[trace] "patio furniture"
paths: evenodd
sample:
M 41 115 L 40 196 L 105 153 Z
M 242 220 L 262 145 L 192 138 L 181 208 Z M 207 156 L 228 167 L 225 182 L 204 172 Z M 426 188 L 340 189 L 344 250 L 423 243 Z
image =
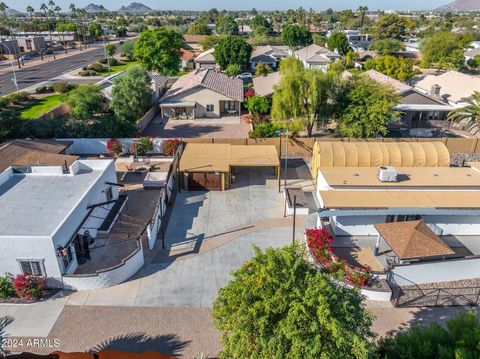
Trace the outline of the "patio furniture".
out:
M 230 116 L 233 116 L 238 113 L 237 112 L 236 110 L 227 110 L 227 114 Z

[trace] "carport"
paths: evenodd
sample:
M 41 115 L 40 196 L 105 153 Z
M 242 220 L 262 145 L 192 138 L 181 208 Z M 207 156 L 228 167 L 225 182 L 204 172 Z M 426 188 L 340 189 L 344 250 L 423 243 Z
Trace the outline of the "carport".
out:
M 180 160 L 179 169 L 183 183 L 183 187 L 187 190 L 219 190 L 223 191 L 231 186 L 232 180 L 232 171 L 236 167 L 272 167 L 278 179 L 280 163 L 278 153 L 274 145 L 232 145 L 227 143 L 217 144 L 204 144 L 190 143 L 187 144 Z

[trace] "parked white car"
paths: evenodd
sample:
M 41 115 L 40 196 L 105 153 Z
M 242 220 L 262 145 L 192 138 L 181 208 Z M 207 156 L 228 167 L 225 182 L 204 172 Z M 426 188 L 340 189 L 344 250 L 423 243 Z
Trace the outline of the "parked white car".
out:
M 244 80 L 248 80 L 253 79 L 253 77 L 251 73 L 245 72 L 237 76 L 240 79 Z

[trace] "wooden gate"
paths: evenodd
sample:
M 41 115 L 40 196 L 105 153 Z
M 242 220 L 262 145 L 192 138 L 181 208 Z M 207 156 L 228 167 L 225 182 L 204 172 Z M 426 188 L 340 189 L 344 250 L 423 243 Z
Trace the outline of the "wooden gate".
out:
M 188 173 L 188 190 L 221 190 L 221 173 L 203 172 L 197 173 Z

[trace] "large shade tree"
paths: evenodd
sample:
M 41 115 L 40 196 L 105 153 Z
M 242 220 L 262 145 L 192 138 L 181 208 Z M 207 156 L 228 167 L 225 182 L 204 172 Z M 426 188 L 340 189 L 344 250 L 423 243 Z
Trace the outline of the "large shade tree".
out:
M 334 32 L 327 40 L 327 44 L 328 48 L 332 51 L 336 50 L 342 55 L 346 55 L 349 50 L 349 42 L 347 37 L 345 33 L 341 32 Z
M 110 103 L 110 107 L 119 119 L 135 122 L 151 107 L 153 91 L 151 88 L 151 79 L 146 71 L 139 66 L 133 66 L 128 69 L 126 73 L 115 81 L 112 90 L 112 99 Z
M 253 48 L 250 44 L 246 42 L 243 38 L 236 36 L 228 36 L 219 40 L 215 48 L 214 55 L 216 61 L 222 69 L 226 69 L 230 65 L 239 65 L 242 69 L 248 66 Z
M 156 71 L 162 74 L 171 76 L 178 74 L 182 55 L 181 49 L 184 43 L 183 36 L 173 30 L 160 27 L 151 30 L 147 30 L 141 33 L 138 39 L 135 43 L 133 53 L 136 60 L 142 64 L 144 68 L 150 71 Z
M 287 25 L 282 29 L 281 38 L 281 42 L 285 45 L 293 48 L 296 47 L 300 47 L 309 45 L 313 42 L 311 33 L 303 26 L 298 25 Z
M 378 40 L 383 39 L 401 39 L 401 36 L 405 34 L 406 30 L 406 24 L 405 19 L 395 14 L 384 14 L 379 17 L 374 26 L 372 30 L 372 34 L 374 38 Z
M 304 250 L 294 244 L 280 249 L 267 249 L 264 253 L 255 247 L 255 256 L 241 268 L 233 273 L 233 280 L 220 290 L 219 295 L 213 305 L 213 317 L 217 328 L 222 334 L 223 349 L 220 358 L 301 358 L 305 359 L 350 358 L 367 358 L 370 348 L 372 316 L 364 308 L 363 299 L 357 290 L 349 289 L 335 284 L 304 261 Z
M 453 33 L 445 31 L 435 33 L 421 42 L 422 60 L 422 65 L 425 67 L 436 67 L 447 70 L 456 69 L 463 67 L 465 63 L 464 50 L 461 42 L 459 36 Z
M 342 136 L 356 138 L 368 138 L 386 134 L 389 122 L 398 120 L 400 113 L 394 110 L 394 107 L 400 103 L 400 97 L 392 86 L 387 86 L 364 75 L 352 76 L 347 82 L 338 99 L 337 108 L 337 115 L 338 131 Z
M 222 35 L 234 35 L 238 34 L 238 25 L 235 20 L 233 16 L 229 15 L 219 16 L 217 23 L 216 24 L 216 33 Z
M 326 120 L 332 113 L 340 85 L 340 78 L 335 73 L 325 73 L 320 70 L 305 69 L 301 62 L 291 57 L 282 61 L 280 71 L 282 75 L 279 85 L 275 88 L 272 105 L 272 119 L 277 120 L 299 120 L 303 122 L 308 133 L 311 138 L 314 126 L 317 122 Z
M 105 101 L 105 99 L 101 92 L 100 87 L 95 85 L 85 85 L 78 87 L 72 91 L 66 96 L 66 100 L 67 104 L 71 107 L 71 111 L 72 115 L 75 119 L 84 121 L 91 120 L 94 115 L 102 110 L 102 106 Z

